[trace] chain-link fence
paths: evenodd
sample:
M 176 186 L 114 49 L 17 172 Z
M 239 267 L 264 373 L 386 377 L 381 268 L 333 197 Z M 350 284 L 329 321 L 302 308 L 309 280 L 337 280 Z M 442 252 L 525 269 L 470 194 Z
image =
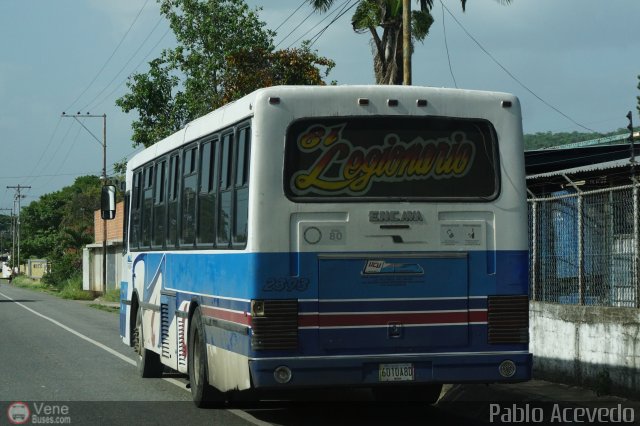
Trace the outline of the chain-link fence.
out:
M 530 287 L 532 300 L 566 304 L 636 307 L 640 306 L 638 290 L 638 251 L 639 245 L 638 186 L 630 185 L 605 190 L 585 191 L 570 189 L 553 193 L 550 197 L 529 199 L 529 225 Z

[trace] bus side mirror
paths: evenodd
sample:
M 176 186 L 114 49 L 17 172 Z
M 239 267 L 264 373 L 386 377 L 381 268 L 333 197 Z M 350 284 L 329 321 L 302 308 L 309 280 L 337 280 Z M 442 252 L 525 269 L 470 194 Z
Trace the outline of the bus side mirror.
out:
M 115 199 L 116 193 L 116 189 L 114 185 L 107 185 L 102 187 L 101 200 L 101 218 L 104 220 L 111 220 L 115 218 L 116 214 Z

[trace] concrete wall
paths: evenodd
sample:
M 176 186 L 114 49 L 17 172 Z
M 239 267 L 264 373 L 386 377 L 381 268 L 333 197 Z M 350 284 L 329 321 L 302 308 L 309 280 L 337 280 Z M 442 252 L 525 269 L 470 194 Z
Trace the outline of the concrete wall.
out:
M 537 302 L 530 302 L 530 322 L 531 350 L 534 356 L 534 377 L 542 379 L 590 387 L 601 393 L 609 393 L 634 396 L 640 396 L 640 311 L 634 308 L 563 305 Z
M 83 251 L 83 289 L 101 293 L 103 277 L 102 270 L 103 265 L 102 256 L 102 244 L 92 244 L 86 246 Z M 122 241 L 107 241 L 107 275 L 106 290 L 119 289 L 122 275 Z
M 41 279 L 48 270 L 48 263 L 46 259 L 28 259 L 26 267 L 26 275 L 33 279 Z

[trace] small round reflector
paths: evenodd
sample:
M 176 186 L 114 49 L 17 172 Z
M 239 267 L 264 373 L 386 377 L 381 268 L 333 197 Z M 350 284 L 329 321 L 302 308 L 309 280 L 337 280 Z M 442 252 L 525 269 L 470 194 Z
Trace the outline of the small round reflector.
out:
M 292 377 L 292 373 L 290 369 L 286 366 L 278 366 L 274 371 L 274 377 L 277 382 L 281 384 L 285 384 L 289 382 L 290 381 Z
M 509 378 L 515 375 L 517 369 L 515 364 L 513 361 L 509 360 L 504 360 L 499 366 L 499 372 L 502 377 Z

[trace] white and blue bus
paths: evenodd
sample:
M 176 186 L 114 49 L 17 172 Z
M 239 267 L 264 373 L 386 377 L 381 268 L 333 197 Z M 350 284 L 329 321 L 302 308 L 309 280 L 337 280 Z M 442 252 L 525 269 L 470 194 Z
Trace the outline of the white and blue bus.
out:
M 516 382 L 531 379 L 532 356 L 529 352 L 527 222 L 521 113 L 518 98 L 502 93 L 404 86 L 280 87 L 261 89 L 202 117 L 133 157 L 128 163 L 126 178 L 125 252 L 121 288 L 120 333 L 125 343 L 135 348 L 142 377 L 160 376 L 165 366 L 188 375 L 196 405 L 223 400 L 233 392 L 254 389 L 267 391 L 355 387 L 369 387 L 376 398 L 435 401 L 444 383 Z

